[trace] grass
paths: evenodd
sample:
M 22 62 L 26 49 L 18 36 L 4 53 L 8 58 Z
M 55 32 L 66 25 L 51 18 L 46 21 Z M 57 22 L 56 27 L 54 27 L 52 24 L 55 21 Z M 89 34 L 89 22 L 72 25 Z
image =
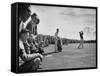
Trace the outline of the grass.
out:
M 96 65 L 96 44 L 94 43 L 86 43 L 85 42 L 84 47 L 83 49 L 79 49 L 77 48 L 79 44 L 75 44 L 63 45 L 63 49 L 62 52 L 58 53 L 53 53 L 54 51 L 54 45 L 49 45 L 49 46 L 45 48 L 45 53 L 47 53 L 47 55 L 43 58 L 43 62 L 41 66 L 39 67 L 43 68 L 38 70 L 49 70 L 58 69 L 62 69 L 77 68 L 82 68 L 91 67 L 95 67 Z
M 75 44 L 73 44 L 63 45 L 62 48 L 63 49 L 62 52 L 58 53 L 54 53 L 54 45 L 49 45 L 49 46 L 44 48 L 45 52 L 45 55 L 43 59 L 42 65 L 40 65 L 40 68 L 42 69 L 37 69 L 41 71 L 42 70 L 51 70 L 60 69 L 64 69 L 79 68 L 94 67 L 96 67 L 96 44 L 94 43 L 86 43 L 85 42 L 84 47 L 83 49 L 79 49 L 77 48 L 79 44 L 77 43 Z M 20 59 L 19 61 L 19 65 L 23 63 Z

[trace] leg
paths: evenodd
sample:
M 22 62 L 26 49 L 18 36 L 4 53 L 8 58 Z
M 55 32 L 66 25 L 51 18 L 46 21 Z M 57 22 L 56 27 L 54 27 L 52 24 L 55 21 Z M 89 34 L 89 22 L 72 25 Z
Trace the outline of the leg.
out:
M 19 67 L 19 71 L 22 72 L 26 72 L 37 71 L 37 70 L 39 67 L 41 61 L 40 58 L 36 58 L 36 59 L 26 62 Z
M 62 45 L 60 39 L 59 39 L 57 44 L 58 50 L 58 52 L 61 52 L 62 48 Z
M 83 48 L 83 40 L 82 38 L 78 47 L 79 48 Z
M 84 42 L 82 38 L 82 40 L 82 48 L 84 48 L 83 44 Z
M 57 52 L 57 40 L 55 40 L 55 52 Z
M 81 44 L 81 43 L 80 41 L 78 48 L 80 48 Z
M 36 58 L 40 58 L 42 62 L 43 56 L 41 54 L 37 53 L 32 53 L 34 54 L 27 54 L 24 58 L 23 57 L 24 61 L 28 61 L 33 60 Z

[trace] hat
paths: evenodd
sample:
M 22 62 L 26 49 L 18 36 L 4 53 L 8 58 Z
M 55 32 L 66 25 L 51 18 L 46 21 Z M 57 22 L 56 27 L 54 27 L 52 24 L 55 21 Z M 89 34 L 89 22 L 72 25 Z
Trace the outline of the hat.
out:
M 59 28 L 55 29 L 58 31 L 59 31 Z
M 37 15 L 38 14 L 34 13 L 30 16 L 32 17 L 37 16 Z

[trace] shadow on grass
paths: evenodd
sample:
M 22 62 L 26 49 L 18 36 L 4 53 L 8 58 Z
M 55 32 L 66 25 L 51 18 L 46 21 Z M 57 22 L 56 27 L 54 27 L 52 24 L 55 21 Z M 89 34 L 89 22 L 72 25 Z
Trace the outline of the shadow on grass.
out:
M 51 52 L 47 53 L 42 54 L 45 56 L 55 53 L 56 52 Z

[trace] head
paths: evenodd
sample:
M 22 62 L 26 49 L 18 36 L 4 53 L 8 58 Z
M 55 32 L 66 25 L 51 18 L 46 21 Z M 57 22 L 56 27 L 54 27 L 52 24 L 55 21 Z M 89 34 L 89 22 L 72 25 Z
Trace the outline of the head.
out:
M 81 33 L 83 33 L 83 31 L 78 32 Z
M 21 31 L 19 36 L 21 40 L 26 41 L 29 37 L 29 30 L 24 29 L 22 30 Z
M 56 30 L 57 34 L 59 31 L 58 27 Z
M 36 23 L 37 24 L 41 23 L 40 22 L 40 19 L 38 17 L 36 13 L 33 13 L 31 16 L 32 21 Z
M 31 16 L 32 19 L 37 16 L 36 12 L 35 14 L 34 12 Z

